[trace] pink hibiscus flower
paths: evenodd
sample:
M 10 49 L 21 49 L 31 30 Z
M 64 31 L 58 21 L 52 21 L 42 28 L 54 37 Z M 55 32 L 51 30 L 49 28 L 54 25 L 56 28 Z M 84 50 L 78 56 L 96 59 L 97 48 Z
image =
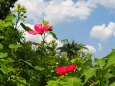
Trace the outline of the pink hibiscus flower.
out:
M 34 30 L 32 30 L 26 31 L 30 34 L 31 34 L 35 35 L 38 34 L 42 34 L 46 31 L 52 30 L 52 26 L 46 25 L 48 26 L 42 26 L 42 24 L 35 24 L 34 26 Z

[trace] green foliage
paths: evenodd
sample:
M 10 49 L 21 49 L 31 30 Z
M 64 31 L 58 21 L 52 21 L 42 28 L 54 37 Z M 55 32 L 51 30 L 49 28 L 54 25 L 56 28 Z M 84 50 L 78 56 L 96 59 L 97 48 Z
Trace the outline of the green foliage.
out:
M 115 49 L 113 49 L 111 53 L 107 56 L 106 55 L 105 59 L 107 62 L 106 68 L 107 67 L 108 67 L 112 65 L 115 65 L 115 59 L 114 61 L 115 57 Z

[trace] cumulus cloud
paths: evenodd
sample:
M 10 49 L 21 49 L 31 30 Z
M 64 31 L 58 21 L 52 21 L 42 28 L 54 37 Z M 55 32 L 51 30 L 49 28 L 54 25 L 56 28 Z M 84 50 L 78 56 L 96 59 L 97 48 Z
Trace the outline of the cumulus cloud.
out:
M 115 9 L 115 0 L 88 0 L 89 3 L 96 6 L 96 5 L 100 5 L 106 7 L 106 8 Z M 85 0 L 85 1 L 86 1 L 87 0 Z
M 19 2 L 22 6 L 23 4 L 27 9 L 28 13 L 27 11 L 28 19 L 34 21 L 34 22 L 38 22 L 40 20 L 45 19 L 49 21 L 54 24 L 58 22 L 61 22 L 70 20 L 75 18 L 79 18 L 85 20 L 83 19 L 87 19 L 91 12 L 91 6 L 88 5 L 90 4 L 85 4 L 85 2 L 79 1 L 73 2 L 75 1 L 69 0 L 47 0 L 49 1 L 45 0 L 33 0 L 35 1 L 27 0 L 18 0 L 18 3 L 17 1 L 16 6 Z
M 114 22 L 110 22 L 107 26 L 104 24 L 98 26 L 94 26 L 91 31 L 90 34 L 91 37 L 94 38 L 95 38 L 103 42 L 103 41 L 107 41 L 110 37 L 114 36 L 115 30 L 115 23 Z
M 92 53 L 92 54 L 96 53 L 96 48 L 94 46 L 90 45 L 88 45 L 84 46 L 89 49 L 87 50 L 88 49 L 82 50 L 85 52 Z
M 37 22 L 42 20 L 45 19 L 49 21 L 53 24 L 55 24 L 59 22 L 62 22 L 70 20 L 77 18 L 79 18 L 83 20 L 88 18 L 88 15 L 89 17 L 93 9 L 97 7 L 99 5 L 106 7 L 106 8 L 115 9 L 115 0 L 75 0 L 77 1 L 69 0 L 32 0 L 34 1 L 28 0 L 18 0 L 16 4 L 15 5 L 19 4 L 18 3 L 25 6 L 26 7 L 28 12 L 27 11 L 28 20 L 30 20 L 34 22 Z

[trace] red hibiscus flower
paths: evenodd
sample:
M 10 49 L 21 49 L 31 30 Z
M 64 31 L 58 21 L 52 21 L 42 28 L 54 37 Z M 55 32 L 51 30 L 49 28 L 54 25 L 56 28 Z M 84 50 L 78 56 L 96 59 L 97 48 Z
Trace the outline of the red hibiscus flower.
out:
M 34 30 L 32 30 L 26 31 L 30 34 L 34 34 L 32 35 L 41 34 L 42 34 L 46 31 L 48 31 L 52 29 L 52 26 L 46 25 L 48 26 L 42 26 L 42 24 L 35 24 L 34 26 Z
M 78 67 L 74 64 L 70 65 L 67 67 L 67 72 L 72 72 Z
M 60 66 L 56 68 L 55 71 L 60 75 L 65 75 L 66 73 L 67 67 L 65 66 Z
M 74 64 L 67 66 L 60 66 L 55 69 L 56 72 L 60 75 L 65 75 L 67 73 L 72 72 L 78 67 Z

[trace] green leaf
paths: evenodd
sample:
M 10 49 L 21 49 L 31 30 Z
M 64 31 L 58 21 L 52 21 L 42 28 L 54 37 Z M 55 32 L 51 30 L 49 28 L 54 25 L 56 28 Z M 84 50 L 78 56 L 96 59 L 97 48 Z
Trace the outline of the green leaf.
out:
M 33 30 L 31 28 L 27 26 L 22 23 L 20 24 L 24 29 L 24 30 L 28 31 L 29 30 Z
M 108 86 L 115 86 L 115 82 L 113 82 L 113 83 Z
M 107 56 L 103 58 L 106 59 L 107 59 L 107 63 L 106 68 L 110 66 L 115 64 L 115 49 L 111 50 L 113 51 Z
M 51 80 L 47 82 L 48 85 L 46 86 L 59 86 L 59 82 L 57 81 Z
M 67 76 L 66 81 L 63 86 L 81 86 L 81 80 L 79 78 L 75 77 L 70 77 L 68 78 Z
M 8 56 L 8 54 L 6 53 L 0 53 L 0 58 L 3 58 Z
M 4 25 L 4 27 L 7 27 L 12 26 L 12 22 L 6 22 Z
M 107 80 L 113 77 L 115 77 L 115 75 L 108 73 L 107 72 L 104 76 L 105 79 Z
M 50 34 L 56 39 L 58 39 L 56 35 L 56 34 L 51 31 L 50 30 Z
M 24 61 L 28 66 L 33 67 L 31 63 L 30 62 Z
M 4 46 L 0 43 L 0 50 L 2 50 Z
M 95 58 L 94 61 L 95 61 L 97 65 L 102 66 L 106 65 L 105 64 L 105 60 L 103 59 Z
M 0 27 L 3 29 L 5 22 L 2 20 L 0 20 Z
M 34 68 L 39 71 L 43 71 L 45 69 L 39 66 L 35 66 Z
M 16 48 L 22 47 L 20 44 L 11 44 L 10 43 L 9 48 L 18 49 Z
M 4 39 L 4 36 L 0 36 L 0 39 Z
M 5 19 L 5 21 L 12 21 L 16 16 L 13 14 L 9 14 Z
M 71 63 L 83 64 L 85 62 L 80 58 L 73 58 L 71 61 Z
M 7 74 L 12 71 L 14 73 L 15 73 L 15 69 L 14 68 L 3 65 L 2 66 L 0 69 L 4 74 Z
M 89 81 L 87 80 L 94 76 L 96 76 L 96 69 L 98 68 L 87 68 L 89 69 L 84 69 L 83 71 L 83 75 L 85 75 L 85 82 Z
M 28 86 L 26 80 L 22 78 L 19 78 L 17 85 L 18 86 Z

